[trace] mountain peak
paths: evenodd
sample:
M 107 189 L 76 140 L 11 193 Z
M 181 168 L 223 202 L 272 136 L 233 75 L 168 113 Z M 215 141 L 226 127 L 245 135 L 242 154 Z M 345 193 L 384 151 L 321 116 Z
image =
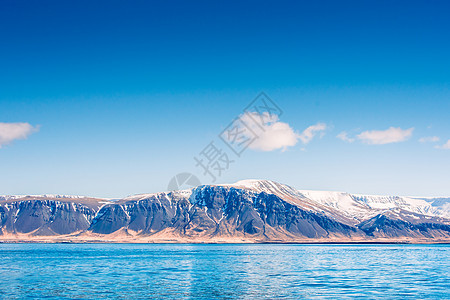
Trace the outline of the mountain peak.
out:
M 268 194 L 273 194 L 278 196 L 281 198 L 285 198 L 289 199 L 294 198 L 296 199 L 301 198 L 305 198 L 299 191 L 295 189 L 290 186 L 273 181 L 269 180 L 251 179 L 242 180 L 230 185 L 224 185 L 227 186 L 231 186 L 237 188 L 249 189 L 259 193 L 264 192 Z

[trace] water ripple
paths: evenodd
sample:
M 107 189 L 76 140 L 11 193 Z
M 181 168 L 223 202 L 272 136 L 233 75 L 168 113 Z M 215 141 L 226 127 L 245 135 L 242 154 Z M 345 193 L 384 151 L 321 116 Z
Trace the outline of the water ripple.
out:
M 36 298 L 75 299 L 97 299 L 101 298 L 136 299 L 152 298 L 157 299 L 211 299 L 215 298 L 230 299 L 280 298 L 285 299 L 314 298 L 347 298 L 362 297 L 374 299 L 384 298 L 395 299 L 414 298 L 425 299 L 450 298 L 450 258 L 449 245 L 226 245 L 199 245 L 183 244 L 173 245 L 163 244 L 159 245 L 107 244 L 0 244 L 0 299 Z

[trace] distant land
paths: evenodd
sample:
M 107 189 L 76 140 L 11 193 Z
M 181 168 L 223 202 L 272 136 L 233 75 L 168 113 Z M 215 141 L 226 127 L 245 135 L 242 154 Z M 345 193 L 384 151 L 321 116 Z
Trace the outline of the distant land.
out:
M 71 242 L 154 243 L 446 243 L 450 242 L 450 198 L 416 198 L 410 197 L 358 195 L 341 192 L 329 192 L 297 190 L 287 185 L 265 180 L 244 180 L 234 184 L 216 185 L 203 185 L 186 190 L 137 195 L 117 200 L 113 200 L 76 196 L 53 195 L 13 196 L 0 196 L 0 242 L 42 242 L 46 243 Z

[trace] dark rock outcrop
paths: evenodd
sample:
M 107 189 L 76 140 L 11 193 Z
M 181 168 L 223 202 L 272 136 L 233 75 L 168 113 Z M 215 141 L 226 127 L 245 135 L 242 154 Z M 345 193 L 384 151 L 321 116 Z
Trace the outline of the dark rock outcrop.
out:
M 268 240 L 289 237 L 314 238 L 324 238 L 332 234 L 350 237 L 354 235 L 362 234 L 358 229 L 335 221 L 326 216 L 304 210 L 287 202 L 275 195 L 251 192 L 246 190 L 216 186 L 203 186 L 196 189 L 190 199 L 177 199 L 173 193 L 156 195 L 146 199 L 129 201 L 108 205 L 101 209 L 89 229 L 96 233 L 109 234 L 122 228 L 144 234 L 152 234 L 167 228 L 173 229 L 177 234 L 191 237 L 204 236 L 257 236 Z
M 450 225 L 431 222 L 420 222 L 414 223 L 387 216 L 383 214 L 381 214 L 362 222 L 358 226 L 358 228 L 365 232 L 368 236 L 375 237 L 421 237 L 430 238 L 450 236 Z
M 33 235 L 61 235 L 68 234 L 88 229 L 95 216 L 98 207 L 90 207 L 81 203 L 71 202 L 64 202 L 60 200 L 50 199 L 37 199 L 31 200 L 25 199 L 25 200 L 0 203 L 0 233 L 4 232 L 19 233 L 29 233 Z

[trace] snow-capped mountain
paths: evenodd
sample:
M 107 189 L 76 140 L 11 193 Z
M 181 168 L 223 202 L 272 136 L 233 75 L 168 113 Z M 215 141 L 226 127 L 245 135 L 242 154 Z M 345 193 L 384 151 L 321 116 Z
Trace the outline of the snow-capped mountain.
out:
M 424 215 L 450 218 L 450 213 L 449 206 L 444 204 L 437 206 L 431 205 L 433 204 L 422 199 L 408 197 L 394 196 L 384 196 L 368 195 L 352 194 L 341 192 L 333 192 L 307 191 L 303 190 L 299 192 L 312 200 L 322 204 L 336 209 L 343 213 L 361 220 L 367 219 L 381 211 L 397 209 L 401 209 Z M 450 199 L 447 199 L 447 203 Z
M 441 217 L 450 219 L 450 198 L 420 198 L 396 196 L 384 196 L 370 195 L 352 194 L 344 192 L 324 191 L 297 190 L 287 185 L 267 180 L 243 180 L 231 185 L 231 186 L 250 189 L 259 192 L 264 192 L 277 195 L 284 199 L 295 199 L 300 202 L 303 201 L 313 205 L 321 210 L 324 206 L 339 212 L 341 214 L 360 221 L 366 220 L 384 211 L 398 209 L 428 216 Z
M 243 180 L 233 184 L 205 185 L 186 190 L 136 195 L 117 200 L 112 200 L 75 196 L 51 195 L 23 196 L 0 196 L 0 240 L 33 240 L 58 241 L 62 238 L 74 241 L 108 241 L 141 242 L 169 241 L 180 242 L 282 242 L 331 241 L 335 242 L 352 241 L 405 241 L 450 242 L 449 198 L 425 198 L 359 195 L 340 192 L 332 192 L 297 190 L 287 185 L 267 180 Z

